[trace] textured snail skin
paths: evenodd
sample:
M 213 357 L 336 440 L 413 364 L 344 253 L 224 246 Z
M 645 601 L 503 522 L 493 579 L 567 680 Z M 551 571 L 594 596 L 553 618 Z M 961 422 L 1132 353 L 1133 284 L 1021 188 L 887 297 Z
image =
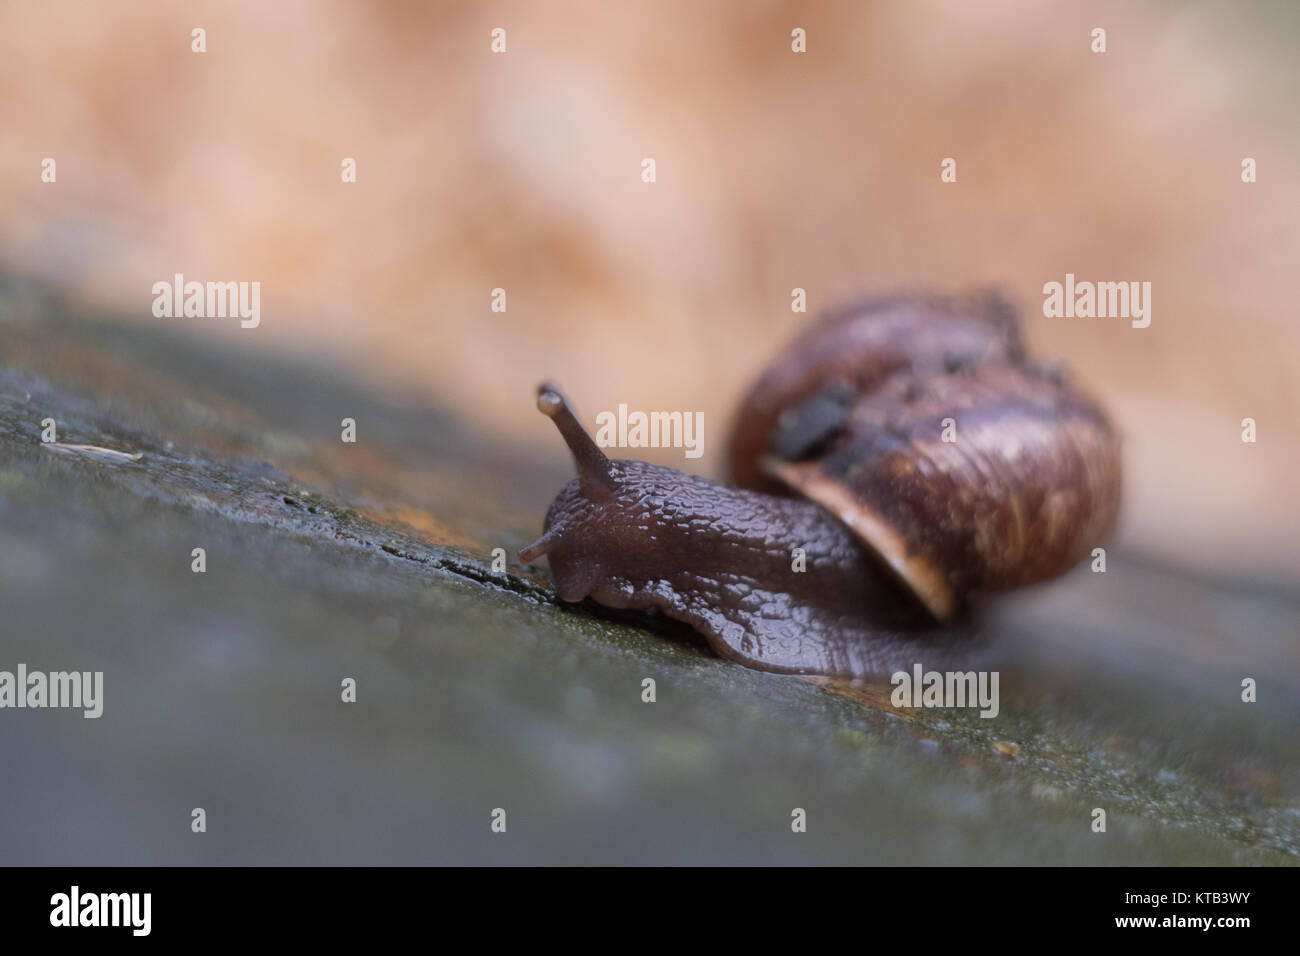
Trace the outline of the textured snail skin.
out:
M 615 489 L 598 502 L 588 498 L 577 479 L 564 486 L 545 518 L 547 532 L 558 531 L 547 555 L 559 597 L 568 603 L 590 598 L 607 607 L 657 611 L 699 630 L 718 654 L 757 669 L 785 673 L 864 676 L 909 668 L 918 660 L 935 661 L 952 642 L 946 630 L 938 628 L 837 520 L 817 504 L 727 487 L 703 478 L 636 461 L 612 461 L 609 470 Z M 793 546 L 806 549 L 806 571 L 793 571 Z

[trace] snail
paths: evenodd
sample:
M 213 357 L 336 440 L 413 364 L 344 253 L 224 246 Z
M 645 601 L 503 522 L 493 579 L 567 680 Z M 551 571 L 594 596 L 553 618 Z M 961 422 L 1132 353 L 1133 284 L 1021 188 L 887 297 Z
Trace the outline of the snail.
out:
M 556 386 L 538 386 L 537 408 L 551 418 L 573 455 L 578 476 L 563 487 L 546 514 L 543 536 L 518 554 L 526 564 L 546 555 L 560 600 L 656 612 L 690 625 L 720 655 L 759 670 L 866 678 L 907 668 L 964 632 L 974 597 L 1040 582 L 1061 574 L 1105 541 L 1117 518 L 1121 487 L 1119 437 L 1104 413 L 1058 370 L 1027 359 L 1015 313 L 999 296 L 986 294 L 962 297 L 907 295 L 878 298 L 826 316 L 793 342 L 758 379 L 741 403 L 728 451 L 734 486 L 636 460 L 611 460 L 598 448 Z

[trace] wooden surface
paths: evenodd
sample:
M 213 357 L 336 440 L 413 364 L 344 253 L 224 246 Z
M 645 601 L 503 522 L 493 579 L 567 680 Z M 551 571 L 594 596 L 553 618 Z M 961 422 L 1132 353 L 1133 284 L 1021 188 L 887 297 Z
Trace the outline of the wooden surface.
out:
M 755 673 L 717 659 L 675 628 L 555 604 L 544 576 L 518 569 L 513 550 L 536 535 L 546 503 L 569 474 L 564 452 L 524 459 L 436 409 L 375 399 L 332 370 L 71 312 L 42 288 L 4 280 L 0 298 L 0 667 L 104 670 L 106 707 L 99 721 L 62 711 L 0 713 L 0 766 L 6 767 L 0 860 L 17 863 L 382 862 L 1294 863 L 1300 853 L 1300 606 L 1293 595 L 1189 576 L 1114 553 L 1106 575 L 1080 573 L 988 608 L 984 627 L 1002 675 L 1002 714 L 894 711 L 885 685 L 852 687 Z M 141 454 L 138 460 L 41 448 L 41 419 L 56 419 L 60 441 Z M 512 555 L 508 577 L 489 570 L 493 547 Z M 1259 680 L 1259 703 L 1239 701 L 1242 677 Z M 358 444 L 338 441 L 342 418 L 358 420 Z M 208 833 L 190 833 L 190 810 L 207 809 Z M 808 810 L 808 833 L 790 833 L 793 807 Z M 508 833 L 491 835 L 488 815 L 507 809 Z M 358 680 L 358 703 L 340 702 L 342 678 Z M 1092 808 L 1108 810 L 1108 832 L 1090 832 Z M 207 549 L 207 573 L 190 572 L 192 548 Z M 641 702 L 643 678 L 656 679 L 658 702 Z M 520 415 L 534 414 L 528 388 L 519 390 Z

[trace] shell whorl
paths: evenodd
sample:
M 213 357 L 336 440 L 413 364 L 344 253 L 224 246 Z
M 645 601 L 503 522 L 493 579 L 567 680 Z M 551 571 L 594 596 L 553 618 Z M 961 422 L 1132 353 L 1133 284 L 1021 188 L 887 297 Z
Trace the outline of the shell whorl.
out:
M 768 409 L 744 411 L 738 433 L 761 425 L 770 428 L 765 453 L 754 463 L 736 462 L 738 478 L 752 472 L 818 503 L 837 517 L 939 618 L 949 617 L 967 593 L 999 591 L 1040 581 L 1062 573 L 1105 539 L 1117 517 L 1121 483 L 1119 439 L 1102 410 L 1056 375 L 1026 361 L 1004 311 L 973 316 L 988 327 L 982 346 L 968 314 L 947 316 L 930 300 L 911 339 L 873 329 L 878 322 L 894 325 L 898 303 L 820 325 L 781 359 L 787 369 L 759 380 L 801 379 Z M 837 336 L 851 342 L 886 341 L 884 359 L 866 347 L 851 357 L 871 374 L 856 376 L 809 354 L 827 355 L 829 341 Z M 956 348 L 945 355 L 939 345 L 946 324 L 953 324 Z

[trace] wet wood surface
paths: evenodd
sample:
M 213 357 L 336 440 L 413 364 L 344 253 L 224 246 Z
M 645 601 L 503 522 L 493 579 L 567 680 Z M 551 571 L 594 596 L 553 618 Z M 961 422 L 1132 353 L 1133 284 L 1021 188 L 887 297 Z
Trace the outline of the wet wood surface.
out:
M 1294 863 L 1300 855 L 1300 608 L 1295 595 L 1189 575 L 1117 552 L 1104 576 L 1083 571 L 987 608 L 984 622 L 1002 678 L 1000 715 L 984 720 L 975 711 L 895 710 L 887 683 L 855 685 L 755 673 L 718 659 L 676 627 L 555 602 L 544 573 L 520 568 L 513 552 L 536 535 L 547 502 L 569 473 L 563 451 L 536 461 L 437 409 L 376 396 L 336 370 L 76 310 L 38 286 L 0 280 L 0 666 L 104 671 L 104 717 L 31 709 L 0 714 L 0 766 L 6 768 L 0 859 L 16 863 L 826 862 L 831 863 Z M 61 450 L 42 446 L 43 420 L 55 420 Z M 190 833 L 192 808 L 206 808 L 208 833 Z M 358 442 L 340 442 L 340 420 L 356 419 Z M 1241 679 L 1258 681 L 1258 703 L 1241 702 Z M 807 810 L 808 832 L 791 833 L 792 809 Z M 507 834 L 490 832 L 493 809 L 507 810 Z M 340 701 L 341 680 L 357 680 L 357 703 Z M 492 571 L 493 548 L 511 555 L 507 574 Z M 1091 831 L 1094 807 L 1107 810 L 1107 832 Z M 208 570 L 193 574 L 191 552 L 204 548 Z M 642 702 L 644 679 L 655 680 L 656 702 Z M 519 414 L 535 414 L 522 387 Z

